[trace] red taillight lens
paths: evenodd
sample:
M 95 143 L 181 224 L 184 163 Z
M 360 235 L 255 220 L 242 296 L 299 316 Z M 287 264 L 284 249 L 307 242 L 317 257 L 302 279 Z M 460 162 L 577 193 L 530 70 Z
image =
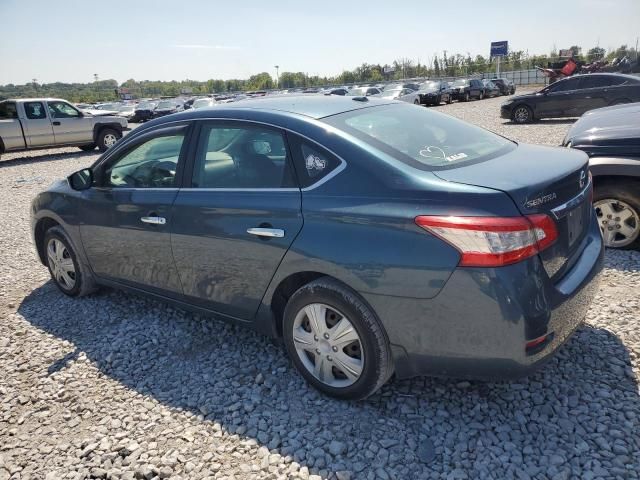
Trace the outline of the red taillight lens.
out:
M 550 246 L 557 238 L 558 234 L 555 224 L 551 218 L 544 214 L 536 214 L 527 216 L 515 217 L 496 217 L 418 216 L 415 220 L 416 224 L 447 242 L 459 250 L 462 256 L 459 265 L 463 266 L 486 267 L 496 267 L 515 263 L 532 256 Z

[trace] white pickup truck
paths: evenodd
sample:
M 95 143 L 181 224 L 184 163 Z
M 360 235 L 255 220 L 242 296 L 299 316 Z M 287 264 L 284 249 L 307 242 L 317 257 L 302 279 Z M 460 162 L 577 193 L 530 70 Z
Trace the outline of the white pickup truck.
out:
M 8 99 L 0 102 L 0 153 L 47 148 L 76 146 L 86 151 L 92 150 L 98 147 L 101 151 L 105 151 L 116 143 L 124 130 L 129 130 L 126 118 L 115 116 L 94 116 L 77 108 L 65 100 L 49 98 L 30 98 L 28 99 Z

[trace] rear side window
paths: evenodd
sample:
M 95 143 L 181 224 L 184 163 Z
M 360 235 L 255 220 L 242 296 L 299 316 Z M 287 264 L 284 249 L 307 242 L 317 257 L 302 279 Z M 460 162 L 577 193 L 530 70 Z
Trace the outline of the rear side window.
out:
M 42 102 L 25 102 L 24 105 L 26 115 L 28 119 L 45 119 L 46 117 L 44 106 Z
M 196 188 L 210 188 L 233 189 L 245 188 L 260 189 L 287 188 L 295 186 L 291 163 L 283 134 L 278 130 L 258 126 L 237 124 L 231 125 L 213 123 L 203 125 L 200 135 L 192 181 L 192 186 Z
M 305 188 L 319 182 L 337 168 L 342 163 L 339 159 L 329 152 L 315 144 L 300 138 L 293 135 L 288 135 L 293 153 L 296 173 L 300 187 Z
M 495 157 L 516 148 L 514 143 L 488 131 L 435 111 L 404 105 L 389 105 L 378 107 L 361 109 L 325 118 L 324 121 L 339 129 L 347 132 L 392 156 L 414 167 L 423 169 L 448 168 L 463 163 L 476 162 Z

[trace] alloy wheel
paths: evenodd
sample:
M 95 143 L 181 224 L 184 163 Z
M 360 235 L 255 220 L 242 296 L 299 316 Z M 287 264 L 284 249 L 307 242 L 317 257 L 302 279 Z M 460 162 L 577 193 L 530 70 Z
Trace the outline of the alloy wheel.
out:
M 517 108 L 514 112 L 513 116 L 514 120 L 518 123 L 526 123 L 529 119 L 529 111 L 526 107 L 522 106 Z
M 640 234 L 640 214 L 636 211 L 627 203 L 616 199 L 604 199 L 597 201 L 594 205 L 606 247 L 617 248 L 625 247 L 633 243 L 637 239 Z
M 107 133 L 104 137 L 103 141 L 104 145 L 108 148 L 112 147 L 117 141 L 118 140 L 115 134 L 109 133 Z
M 49 241 L 47 248 L 47 254 L 49 266 L 53 276 L 60 286 L 66 290 L 72 290 L 76 283 L 76 277 L 75 266 L 71 257 L 70 253 L 64 244 L 59 240 L 54 238 Z
M 297 314 L 293 323 L 293 342 L 300 361 L 304 366 L 316 379 L 329 386 L 337 388 L 347 387 L 355 383 L 362 374 L 364 366 L 364 354 L 362 342 L 354 326 L 348 318 L 336 309 L 325 304 L 313 303 L 302 308 Z

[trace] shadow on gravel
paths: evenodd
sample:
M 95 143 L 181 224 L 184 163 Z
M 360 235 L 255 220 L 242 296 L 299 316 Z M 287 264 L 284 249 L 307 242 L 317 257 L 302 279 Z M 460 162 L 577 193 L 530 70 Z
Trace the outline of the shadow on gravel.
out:
M 639 402 L 638 389 L 626 346 L 611 331 L 584 326 L 540 372 L 521 381 L 484 383 L 426 378 L 392 382 L 367 401 L 354 403 L 336 401 L 323 396 L 306 385 L 290 364 L 282 348 L 249 330 L 194 315 L 139 297 L 110 290 L 82 299 L 69 299 L 49 282 L 29 293 L 17 311 L 35 327 L 74 344 L 76 350 L 51 364 L 48 375 L 65 368 L 83 351 L 96 368 L 128 388 L 178 411 L 193 412 L 203 428 L 213 430 L 212 421 L 221 424 L 223 431 L 236 433 L 310 468 L 310 472 L 335 477 L 335 472 L 349 470 L 353 478 L 423 478 L 456 474 L 451 478 L 557 478 L 585 478 L 614 475 L 626 478 L 640 469 Z
M 79 150 L 76 152 L 68 152 L 62 151 L 58 153 L 43 153 L 40 155 L 26 155 L 21 157 L 7 158 L 0 159 L 0 169 L 10 167 L 26 164 L 31 164 L 35 163 L 68 160 L 72 158 L 79 158 L 89 156 L 93 156 L 102 153 L 97 149 L 87 152 Z

